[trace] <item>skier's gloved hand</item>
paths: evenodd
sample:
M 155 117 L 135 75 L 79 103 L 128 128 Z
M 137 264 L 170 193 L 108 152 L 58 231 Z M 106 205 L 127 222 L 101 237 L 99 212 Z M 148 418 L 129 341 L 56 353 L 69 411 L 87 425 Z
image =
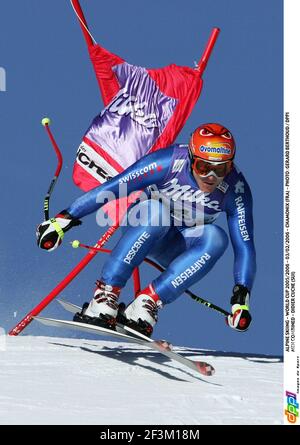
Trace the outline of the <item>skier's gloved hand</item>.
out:
M 36 231 L 37 243 L 39 247 L 48 251 L 51 251 L 57 248 L 61 243 L 65 233 L 74 226 L 80 225 L 81 221 L 73 217 L 65 210 L 57 214 L 56 217 L 43 222 L 38 226 Z
M 239 331 L 244 331 L 248 329 L 250 325 L 252 318 L 249 311 L 249 306 L 250 292 L 245 286 L 241 285 L 235 285 L 233 289 L 233 295 L 231 298 L 232 310 L 231 308 L 232 314 L 226 317 L 226 322 L 230 327 Z

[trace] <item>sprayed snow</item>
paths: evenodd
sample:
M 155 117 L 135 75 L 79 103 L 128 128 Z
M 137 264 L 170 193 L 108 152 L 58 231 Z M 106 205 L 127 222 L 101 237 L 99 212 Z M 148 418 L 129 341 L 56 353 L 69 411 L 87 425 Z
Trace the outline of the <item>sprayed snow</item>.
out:
M 279 359 L 259 356 L 233 355 L 197 349 L 176 348 L 185 356 L 208 361 L 217 369 L 213 377 L 204 377 L 144 347 L 122 342 L 45 337 L 21 336 L 6 338 L 5 346 L 0 349 L 0 424 L 50 424 L 147 425 L 260 424 L 283 424 L 282 382 L 283 364 Z

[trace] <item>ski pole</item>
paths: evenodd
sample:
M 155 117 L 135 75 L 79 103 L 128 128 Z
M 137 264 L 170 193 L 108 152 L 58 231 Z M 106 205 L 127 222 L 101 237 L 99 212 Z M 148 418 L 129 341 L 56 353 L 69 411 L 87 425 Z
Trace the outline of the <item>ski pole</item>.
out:
M 222 308 L 196 295 L 192 292 L 188 290 L 183 291 L 188 295 L 195 301 L 221 314 L 226 316 L 230 315 L 230 313 Z M 71 244 L 73 248 L 77 248 L 79 247 L 83 248 L 88 249 L 96 253 L 96 252 L 111 253 L 111 250 L 97 247 L 94 247 L 81 243 L 77 240 L 74 240 Z M 145 258 L 144 261 L 145 262 L 150 265 L 154 267 L 162 273 L 165 269 L 152 260 Z
M 31 322 L 34 316 L 38 315 L 62 290 L 66 288 L 71 281 L 89 264 L 98 252 L 93 250 L 95 248 L 101 248 L 108 241 L 118 228 L 121 220 L 117 220 L 102 236 L 92 250 L 91 248 L 88 253 L 69 273 L 66 277 L 62 279 L 52 291 L 35 307 L 12 329 L 10 331 L 8 335 L 16 336 L 24 330 Z M 61 169 L 62 165 L 62 156 L 53 136 L 49 128 L 50 119 L 46 118 L 42 122 L 48 133 L 58 158 L 58 165 L 45 200 L 44 206 L 45 212 L 45 218 L 49 219 L 48 215 L 49 211 L 49 199 Z M 135 278 L 138 286 L 139 284 L 139 278 L 138 271 L 135 271 Z
M 230 315 L 230 313 L 222 308 L 194 294 L 194 293 L 187 289 L 187 290 L 183 291 L 188 295 L 195 301 L 221 314 L 226 316 Z M 149 259 L 145 259 L 145 262 L 151 265 L 162 272 L 166 270 L 160 266 L 152 260 Z
M 15 336 L 22 332 L 28 324 L 30 324 L 34 316 L 38 315 L 64 288 L 68 285 L 95 256 L 96 252 L 90 251 L 78 264 L 44 299 L 23 318 L 9 333 L 9 335 Z M 58 164 L 47 194 L 44 201 L 45 219 L 49 219 L 49 200 L 52 192 L 61 170 L 63 161 L 61 153 L 49 128 L 50 120 L 49 118 L 44 118 L 41 123 L 46 129 L 58 158 Z M 119 227 L 119 223 L 117 223 L 110 227 L 103 235 L 97 243 L 95 247 L 102 247 Z
M 34 316 L 38 315 L 64 288 L 79 274 L 94 257 L 98 252 L 89 251 L 88 253 L 68 275 L 46 296 L 43 300 L 22 319 L 8 334 L 12 336 L 16 336 L 25 329 L 28 324 L 32 321 Z M 119 224 L 115 224 L 108 229 L 103 235 L 94 247 L 102 247 L 110 238 L 119 226 Z
M 49 118 L 43 118 L 41 122 L 42 124 L 45 128 L 51 141 L 51 142 L 56 154 L 58 162 L 54 176 L 51 182 L 48 190 L 46 195 L 44 199 L 44 216 L 45 220 L 49 220 L 49 200 L 62 168 L 63 160 L 62 155 L 49 127 L 51 122 Z

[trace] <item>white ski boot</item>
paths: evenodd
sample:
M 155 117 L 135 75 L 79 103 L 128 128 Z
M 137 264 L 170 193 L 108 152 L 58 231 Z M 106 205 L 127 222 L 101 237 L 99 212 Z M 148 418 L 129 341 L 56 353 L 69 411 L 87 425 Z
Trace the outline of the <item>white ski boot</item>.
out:
M 95 291 L 93 299 L 88 303 L 84 303 L 81 313 L 75 314 L 73 320 L 79 322 L 92 324 L 111 329 L 115 329 L 116 322 L 116 318 L 118 313 L 118 300 L 121 288 L 105 284 L 101 280 L 96 282 L 97 287 Z
M 152 336 L 153 328 L 157 322 L 158 318 L 158 309 L 162 307 L 162 303 L 158 296 L 155 292 L 151 284 L 147 288 L 140 292 L 140 294 L 136 297 L 134 301 L 130 303 L 122 314 L 125 318 L 124 323 L 129 327 L 149 337 Z

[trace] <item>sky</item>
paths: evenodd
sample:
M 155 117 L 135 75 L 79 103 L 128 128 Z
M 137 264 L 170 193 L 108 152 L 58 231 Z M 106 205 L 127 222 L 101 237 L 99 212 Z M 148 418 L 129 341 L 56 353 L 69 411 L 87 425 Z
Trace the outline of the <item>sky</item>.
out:
M 251 297 L 252 326 L 246 333 L 237 333 L 226 326 L 223 317 L 184 295 L 160 311 L 155 337 L 166 338 L 175 344 L 223 351 L 282 354 L 282 306 L 282 197 L 283 17 L 281 0 L 250 1 L 228 0 L 169 0 L 148 2 L 135 0 L 107 3 L 94 0 L 81 0 L 92 34 L 100 44 L 133 64 L 153 68 L 162 67 L 171 63 L 193 66 L 201 55 L 212 28 L 218 26 L 221 32 L 203 77 L 204 83 L 201 97 L 176 141 L 186 143 L 191 132 L 202 122 L 220 122 L 231 130 L 237 143 L 236 162 L 250 184 L 254 201 L 255 238 L 257 253 L 257 274 Z M 104 231 L 96 225 L 95 215 L 86 216 L 83 224 L 67 236 L 63 246 L 50 254 L 36 247 L 35 228 L 43 219 L 43 200 L 56 166 L 56 159 L 40 121 L 45 115 L 52 119 L 52 129 L 63 152 L 64 166 L 50 203 L 51 216 L 65 208 L 82 193 L 72 182 L 72 170 L 77 148 L 90 122 L 103 106 L 79 25 L 68 0 L 26 0 L 1 1 L 0 28 L 0 66 L 6 72 L 6 92 L 0 91 L 0 123 L 2 170 L 1 175 L 1 194 L 2 212 L 0 236 L 1 244 L 0 267 L 0 326 L 8 330 L 52 290 L 87 252 L 78 249 L 73 251 L 68 242 L 76 238 L 87 244 L 94 244 Z M 212 271 L 191 289 L 198 295 L 229 310 L 233 283 L 233 252 L 230 246 Z M 101 254 L 65 289 L 61 296 L 77 304 L 90 300 L 106 255 Z M 57 335 L 57 331 L 33 323 L 22 334 Z M 43 312 L 44 317 L 70 317 L 53 301 Z M 156 272 L 143 265 L 141 269 L 143 285 L 147 284 L 156 276 Z M 122 297 L 126 303 L 132 299 L 132 284 L 128 283 Z M 226 220 L 223 214 L 216 222 L 226 230 Z M 107 245 L 112 248 L 120 233 Z M 65 335 L 79 335 L 66 331 Z

